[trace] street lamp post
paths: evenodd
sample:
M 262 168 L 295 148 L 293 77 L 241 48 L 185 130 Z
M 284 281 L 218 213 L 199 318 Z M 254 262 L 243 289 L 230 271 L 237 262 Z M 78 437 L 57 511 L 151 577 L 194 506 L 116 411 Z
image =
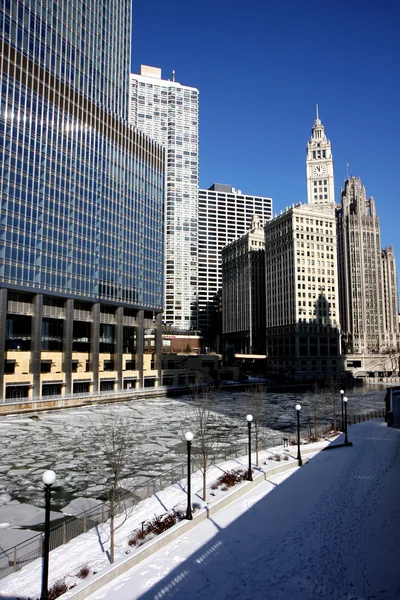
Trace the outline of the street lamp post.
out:
M 191 520 L 193 519 L 191 505 L 191 449 L 193 437 L 193 433 L 189 431 L 185 435 L 187 446 L 187 504 L 186 519 Z
M 253 416 L 249 413 L 246 417 L 248 428 L 248 435 L 249 455 L 249 461 L 247 477 L 246 479 L 249 481 L 253 481 L 252 475 L 251 462 L 251 424 L 253 420 Z
M 301 406 L 300 404 L 296 404 L 295 409 L 296 407 L 297 417 L 297 437 L 298 455 L 297 453 L 298 466 L 302 466 L 302 460 L 300 450 L 300 414 Z
M 341 400 L 341 427 L 342 433 L 344 430 L 344 414 L 343 416 L 344 406 L 343 400 L 344 396 L 344 390 L 342 389 L 340 390 Z
M 348 399 L 349 398 L 345 397 L 343 399 L 344 404 L 345 418 L 345 441 L 345 445 L 349 445 L 348 437 L 347 424 L 347 405 Z
M 45 531 L 43 549 L 42 585 L 41 600 L 48 600 L 48 582 L 49 560 L 50 523 L 50 511 L 51 487 L 56 479 L 56 473 L 52 470 L 46 470 L 42 476 L 42 480 L 45 485 Z

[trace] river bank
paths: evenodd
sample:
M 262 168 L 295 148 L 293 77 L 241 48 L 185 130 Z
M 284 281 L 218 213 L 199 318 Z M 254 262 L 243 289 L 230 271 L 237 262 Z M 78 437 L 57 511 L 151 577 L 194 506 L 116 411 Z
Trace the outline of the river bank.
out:
M 142 562 L 129 570 L 138 551 L 127 546 L 130 533 L 135 526 L 133 521 L 121 533 L 118 543 L 118 557 L 115 565 L 108 565 L 97 535 L 89 532 L 50 554 L 50 582 L 66 577 L 67 584 L 79 584 L 67 594 L 67 598 L 123 600 L 159 598 L 172 589 L 175 600 L 190 598 L 201 600 L 207 596 L 216 600 L 227 597 L 243 600 L 263 600 L 266 588 L 275 600 L 310 600 L 317 597 L 341 600 L 348 597 L 392 599 L 398 596 L 397 556 L 395 551 L 399 527 L 399 513 L 396 500 L 396 492 L 400 484 L 400 443 L 399 430 L 388 428 L 382 419 L 350 427 L 349 432 L 353 445 L 330 452 L 319 452 L 302 468 L 286 464 L 289 470 L 278 475 L 267 473 L 256 486 L 249 482 L 243 483 L 245 493 L 208 519 L 203 520 L 195 527 L 187 528 L 187 520 L 176 527 L 184 529 Z M 39 591 L 41 566 L 39 560 L 1 582 L 3 592 L 12 600 L 22 595 L 32 595 Z M 163 510 L 186 502 L 183 482 L 174 492 L 169 488 L 153 501 Z M 82 583 L 76 575 L 83 563 L 83 556 L 89 568 L 89 578 Z M 222 499 L 218 491 L 218 497 L 210 499 L 208 510 Z M 232 467 L 231 463 L 221 465 L 216 475 Z M 201 476 L 194 484 L 194 497 L 200 487 Z M 138 513 L 133 518 L 138 525 L 144 513 Z M 147 514 L 151 516 L 158 509 L 153 504 Z M 104 572 L 110 584 L 102 588 Z M 274 453 L 284 453 L 284 448 L 274 448 Z
M 43 493 L 42 472 L 50 468 L 56 471 L 57 475 L 53 496 L 53 511 L 59 511 L 72 501 L 88 501 L 98 498 L 103 489 L 98 483 L 90 462 L 91 438 L 86 434 L 90 423 L 100 422 L 105 414 L 125 419 L 130 427 L 135 448 L 130 465 L 130 478 L 139 484 L 185 462 L 186 446 L 183 437 L 183 424 L 193 420 L 193 399 L 190 395 L 177 398 L 162 397 L 105 405 L 95 405 L 72 409 L 0 417 L 0 435 L 3 442 L 0 449 L 0 548 L 8 544 L 6 537 L 11 529 L 17 542 L 27 538 L 30 533 L 17 527 L 35 526 L 42 521 Z M 298 402 L 302 405 L 301 418 L 302 435 L 307 437 L 313 424 L 312 396 L 307 393 L 294 393 L 278 394 L 267 392 L 260 422 L 260 441 L 294 430 L 296 416 L 294 407 Z M 217 420 L 229 433 L 231 444 L 241 444 L 247 442 L 247 429 L 246 414 L 252 411 L 251 396 L 244 390 L 234 392 L 222 392 L 214 399 L 212 408 Z M 375 388 L 347 390 L 349 416 L 384 408 L 385 390 Z M 319 415 L 320 425 L 332 421 L 332 404 L 327 401 L 324 414 Z

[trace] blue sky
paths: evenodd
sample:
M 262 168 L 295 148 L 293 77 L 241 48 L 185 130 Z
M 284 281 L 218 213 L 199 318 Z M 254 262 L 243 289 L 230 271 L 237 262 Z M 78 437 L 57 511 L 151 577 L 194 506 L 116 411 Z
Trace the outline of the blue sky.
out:
M 272 196 L 274 213 L 295 202 L 306 201 L 305 152 L 315 115 L 315 103 L 319 104 L 320 116 L 332 145 L 335 171 L 335 193 L 337 203 L 346 174 L 346 162 L 350 164 L 349 174 L 360 176 L 369 196 L 374 196 L 381 225 L 382 246 L 392 244 L 396 252 L 398 272 L 400 269 L 400 196 L 398 180 L 400 173 L 400 34 L 400 5 L 394 0 L 334 0 L 327 2 L 308 0 L 231 0 L 172 1 L 156 0 L 149 2 L 133 0 L 132 71 L 139 72 L 140 64 L 162 67 L 164 79 L 175 69 L 177 82 L 199 88 L 200 94 L 200 186 L 207 189 L 213 182 L 228 183 L 246 193 Z

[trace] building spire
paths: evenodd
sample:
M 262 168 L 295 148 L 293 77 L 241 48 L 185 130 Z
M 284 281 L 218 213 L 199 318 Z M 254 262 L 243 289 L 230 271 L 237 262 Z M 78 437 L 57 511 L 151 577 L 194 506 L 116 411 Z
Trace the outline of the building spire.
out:
M 316 116 L 312 129 L 312 134 L 307 146 L 306 171 L 307 169 L 307 196 L 309 204 L 329 205 L 334 203 L 334 186 L 333 161 L 330 142 L 326 136 L 325 129 L 319 117 L 319 105 L 315 104 Z

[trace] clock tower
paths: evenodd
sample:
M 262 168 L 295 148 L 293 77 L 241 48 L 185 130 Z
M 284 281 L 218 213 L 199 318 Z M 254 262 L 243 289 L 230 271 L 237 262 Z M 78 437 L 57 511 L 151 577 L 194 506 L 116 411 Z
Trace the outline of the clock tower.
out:
M 333 160 L 330 141 L 326 137 L 325 130 L 319 118 L 317 104 L 316 111 L 316 118 L 312 130 L 312 135 L 307 145 L 306 169 L 307 175 L 307 196 L 309 204 L 334 204 L 334 185 Z

